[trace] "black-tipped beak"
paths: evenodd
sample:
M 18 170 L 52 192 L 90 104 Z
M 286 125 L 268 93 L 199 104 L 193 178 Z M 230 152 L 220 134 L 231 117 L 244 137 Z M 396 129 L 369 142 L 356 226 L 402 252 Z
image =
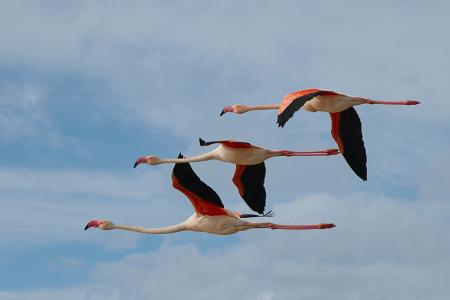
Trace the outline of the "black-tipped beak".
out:
M 145 163 L 147 162 L 147 158 L 145 157 L 142 157 L 138 158 L 135 162 L 133 167 L 135 168 L 140 164 Z
M 92 221 L 88 222 L 84 229 L 85 230 L 86 230 L 92 227 L 99 227 L 100 223 L 100 221 L 98 220 L 90 220 Z
M 225 110 L 223 110 L 220 112 L 220 116 L 222 116 L 226 113 Z

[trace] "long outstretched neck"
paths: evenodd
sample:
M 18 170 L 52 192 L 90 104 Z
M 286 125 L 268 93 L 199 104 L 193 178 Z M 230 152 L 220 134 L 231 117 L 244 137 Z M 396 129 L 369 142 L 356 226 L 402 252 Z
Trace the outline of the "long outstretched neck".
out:
M 117 225 L 115 224 L 111 226 L 111 229 L 123 230 L 136 232 L 148 234 L 167 234 L 187 230 L 185 224 L 183 223 L 165 227 L 157 228 L 148 228 L 136 226 L 126 225 Z
M 249 111 L 258 110 L 265 110 L 278 109 L 280 106 L 280 104 L 269 104 L 265 105 L 262 105 L 246 106 L 244 110 L 245 110 L 245 112 Z
M 374 100 L 363 98 L 355 98 L 365 104 L 375 104 L 394 105 L 416 105 L 421 103 L 418 101 L 411 100 L 393 101 L 378 100 Z
M 215 159 L 215 150 L 213 150 L 213 151 L 196 156 L 183 158 L 171 159 L 160 159 L 159 164 L 168 163 L 183 163 L 198 162 L 210 160 Z

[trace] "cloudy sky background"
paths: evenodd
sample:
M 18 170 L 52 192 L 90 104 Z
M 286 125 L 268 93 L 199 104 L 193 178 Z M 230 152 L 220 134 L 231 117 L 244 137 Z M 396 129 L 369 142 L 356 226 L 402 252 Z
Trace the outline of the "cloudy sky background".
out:
M 446 299 L 450 293 L 450 233 L 450 185 L 449 100 L 445 97 L 450 78 L 449 3 L 445 1 L 189 1 L 4 1 L 0 2 L 0 264 L 0 300 L 45 299 L 331 299 Z M 267 161 L 268 208 L 275 210 L 277 223 L 303 223 L 336 222 L 334 230 L 303 232 L 251 231 L 225 238 L 189 232 L 166 236 L 145 236 L 124 232 L 82 231 L 87 220 L 106 217 L 114 222 L 154 227 L 181 222 L 193 212 L 189 202 L 170 185 L 171 165 L 132 169 L 136 157 L 151 153 L 163 157 L 199 154 L 198 136 L 207 140 L 231 138 L 274 149 L 315 150 L 333 147 L 328 114 L 297 113 L 284 129 L 276 128 L 274 111 L 218 117 L 222 106 L 238 103 L 252 104 L 275 103 L 290 91 L 315 87 L 376 99 L 419 99 L 423 104 L 413 107 L 359 106 L 368 156 L 368 182 L 359 181 L 340 156 L 324 158 L 280 158 Z M 216 162 L 193 165 L 198 175 L 219 193 L 228 208 L 248 212 L 230 181 L 235 166 Z

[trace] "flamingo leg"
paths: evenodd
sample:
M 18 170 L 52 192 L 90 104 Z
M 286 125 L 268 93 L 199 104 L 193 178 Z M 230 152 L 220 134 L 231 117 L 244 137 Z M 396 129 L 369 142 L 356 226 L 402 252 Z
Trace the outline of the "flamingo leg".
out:
M 252 228 L 265 228 L 275 230 L 275 229 L 294 230 L 308 230 L 323 229 L 327 229 L 331 228 L 336 227 L 336 225 L 332 223 L 325 223 L 310 225 L 286 225 L 271 223 L 250 223 L 246 224 L 238 225 L 240 226 Z
M 341 152 L 337 149 L 326 149 L 328 150 L 318 151 L 304 152 L 300 152 L 285 150 L 280 151 L 280 156 L 326 156 L 339 154 Z
M 385 101 L 375 100 L 360 98 L 357 100 L 361 100 L 363 103 L 370 104 L 375 104 L 394 105 L 414 105 L 421 104 L 419 103 L 421 102 L 412 100 L 396 101 Z
M 273 222 L 269 228 L 275 230 L 275 229 L 294 230 L 306 230 L 323 229 L 327 229 L 331 228 L 336 227 L 335 224 L 330 223 L 326 223 L 311 225 L 289 225 L 273 224 Z

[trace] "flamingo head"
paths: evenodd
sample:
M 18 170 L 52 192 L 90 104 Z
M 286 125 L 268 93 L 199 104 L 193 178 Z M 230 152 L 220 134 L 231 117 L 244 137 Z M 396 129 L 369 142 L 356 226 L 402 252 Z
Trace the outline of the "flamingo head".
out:
M 160 161 L 161 159 L 155 156 L 149 155 L 151 156 L 142 157 L 138 158 L 135 162 L 134 167 L 135 168 L 139 165 L 145 163 L 151 165 L 155 165 L 160 164 Z
M 237 105 L 233 105 L 224 107 L 220 114 L 220 116 L 224 115 L 225 113 L 232 112 L 237 114 L 241 114 L 246 112 L 248 111 L 246 106 L 239 104 L 235 104 Z
M 84 229 L 85 230 L 90 229 L 88 228 L 95 227 L 104 230 L 110 230 L 114 224 L 110 221 L 106 220 L 90 220 L 92 221 L 88 222 Z

